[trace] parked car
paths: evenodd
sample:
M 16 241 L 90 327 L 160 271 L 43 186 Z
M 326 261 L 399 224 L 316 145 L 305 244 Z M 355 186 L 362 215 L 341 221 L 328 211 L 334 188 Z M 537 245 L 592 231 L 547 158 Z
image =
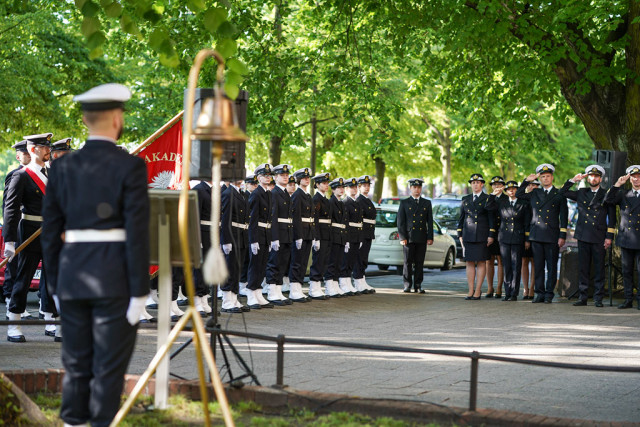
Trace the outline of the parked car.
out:
M 379 202 L 380 205 L 399 205 L 401 200 L 402 200 L 408 197 L 409 196 L 404 196 L 400 197 L 393 197 L 381 198 Z
M 443 232 L 449 235 L 454 239 L 456 246 L 456 253 L 461 260 L 463 256 L 462 246 L 457 236 L 457 227 L 460 215 L 461 199 L 450 197 L 440 197 L 432 200 L 433 215 L 443 229 Z
M 29 291 L 38 291 L 40 282 L 42 263 L 40 263 L 32 280 L 30 286 Z M 4 285 L 4 276 L 6 265 L 0 268 L 0 287 Z M 0 226 L 0 250 L 4 249 L 4 241 L 2 235 L 2 226 Z M 4 258 L 0 258 L 0 262 L 4 260 Z
M 398 266 L 399 271 L 402 272 L 403 260 L 403 253 L 397 228 L 398 205 L 379 205 L 377 209 L 375 236 L 372 245 L 368 260 L 370 264 L 377 264 L 380 270 L 388 270 L 390 266 Z M 426 268 L 439 268 L 443 270 L 450 270 L 455 263 L 456 247 L 454 239 L 443 231 L 438 222 L 434 219 L 434 244 L 427 248 L 424 264 Z

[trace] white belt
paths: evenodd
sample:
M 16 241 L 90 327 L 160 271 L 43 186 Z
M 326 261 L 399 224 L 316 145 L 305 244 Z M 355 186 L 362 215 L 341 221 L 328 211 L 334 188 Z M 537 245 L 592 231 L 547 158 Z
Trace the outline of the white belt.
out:
M 329 219 L 318 219 L 319 224 L 320 223 L 327 224 L 331 224 L 331 220 Z
M 314 222 L 314 218 L 308 217 L 302 217 L 301 220 L 303 222 L 309 223 L 313 223 Z
M 330 224 L 334 227 L 343 229 L 347 227 L 343 224 L 337 223 L 335 223 Z
M 278 218 L 278 222 L 281 223 L 286 223 L 290 224 L 292 223 L 292 219 L 290 218 Z
M 258 226 L 264 228 L 271 228 L 271 223 L 259 222 L 258 221 Z
M 203 225 L 212 226 L 213 224 L 213 222 L 212 221 L 202 220 L 201 219 L 200 224 Z
M 119 228 L 115 229 L 109 229 L 105 230 L 93 229 L 87 229 L 65 230 L 65 242 L 68 243 L 102 242 L 122 242 L 126 241 L 126 230 Z
M 248 224 L 244 224 L 233 222 L 230 224 L 234 227 L 239 228 L 244 230 L 248 229 Z
M 372 219 L 363 219 L 363 223 L 364 221 L 365 223 L 374 225 L 376 224 L 376 220 Z
M 22 219 L 28 220 L 31 221 L 41 222 L 43 221 L 43 217 L 41 216 L 26 214 L 23 213 L 22 215 Z
M 350 222 L 348 223 L 350 227 L 360 227 L 361 229 L 362 225 L 362 222 L 354 223 L 356 222 Z

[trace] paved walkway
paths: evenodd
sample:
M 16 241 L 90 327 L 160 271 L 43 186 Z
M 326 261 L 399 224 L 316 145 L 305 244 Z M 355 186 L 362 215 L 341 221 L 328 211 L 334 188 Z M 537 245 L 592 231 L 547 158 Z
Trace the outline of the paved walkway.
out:
M 529 301 L 503 302 L 498 300 L 464 301 L 466 282 L 463 269 L 444 272 L 428 270 L 425 274 L 425 295 L 402 293 L 400 276 L 390 275 L 369 278 L 369 283 L 379 290 L 376 294 L 294 305 L 289 307 L 255 311 L 243 315 L 224 315 L 219 319 L 224 328 L 273 335 L 319 338 L 352 342 L 396 345 L 430 349 L 453 349 L 540 360 L 620 366 L 640 366 L 640 310 L 618 310 L 616 306 L 597 309 L 591 304 L 586 307 L 572 307 L 571 303 L 557 297 L 553 304 L 533 304 Z M 292 345 L 287 345 L 285 356 L 285 383 L 297 389 L 348 394 L 366 397 L 415 400 L 463 407 L 468 405 L 470 368 L 470 360 L 447 357 Z M 626 374 L 564 370 L 494 362 L 480 361 L 478 407 L 502 409 L 551 416 L 612 421 L 640 421 L 640 374 Z M 0 369 L 15 369 L 60 367 L 58 346 L 42 335 L 41 327 L 30 327 L 26 329 L 29 342 L 21 345 L 0 341 Z M 251 364 L 263 385 L 275 384 L 275 344 L 234 338 L 234 343 L 247 362 Z M 142 330 L 129 372 L 142 373 L 155 353 L 154 330 Z M 192 346 L 172 361 L 172 372 L 186 378 L 197 378 Z M 239 365 L 232 363 L 234 374 L 240 374 Z M 185 342 L 191 334 L 185 333 L 178 344 Z

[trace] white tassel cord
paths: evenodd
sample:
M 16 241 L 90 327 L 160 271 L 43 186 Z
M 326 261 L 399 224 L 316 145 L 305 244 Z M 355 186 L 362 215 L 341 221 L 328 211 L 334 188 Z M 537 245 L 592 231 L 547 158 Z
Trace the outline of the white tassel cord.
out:
M 211 225 L 210 229 L 211 237 L 211 247 L 206 255 L 202 270 L 205 281 L 211 285 L 224 283 L 228 276 L 228 272 L 224 255 L 220 247 L 220 231 L 218 225 L 220 221 L 220 211 L 221 205 L 220 198 L 221 190 L 220 186 L 221 176 L 221 166 L 220 159 L 214 156 L 214 160 L 212 168 L 212 173 L 213 177 L 212 194 Z

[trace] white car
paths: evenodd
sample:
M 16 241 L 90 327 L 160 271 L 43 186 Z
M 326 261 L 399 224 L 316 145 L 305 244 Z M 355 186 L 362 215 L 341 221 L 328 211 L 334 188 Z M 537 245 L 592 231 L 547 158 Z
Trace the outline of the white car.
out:
M 377 210 L 375 235 L 368 260 L 370 264 L 377 264 L 380 270 L 388 270 L 390 266 L 399 266 L 400 272 L 403 265 L 403 252 L 397 229 L 397 216 L 399 205 L 378 205 Z M 456 252 L 456 245 L 454 240 L 434 219 L 434 242 L 432 246 L 427 246 L 424 267 L 431 268 L 439 268 L 443 270 L 451 270 L 455 262 Z

